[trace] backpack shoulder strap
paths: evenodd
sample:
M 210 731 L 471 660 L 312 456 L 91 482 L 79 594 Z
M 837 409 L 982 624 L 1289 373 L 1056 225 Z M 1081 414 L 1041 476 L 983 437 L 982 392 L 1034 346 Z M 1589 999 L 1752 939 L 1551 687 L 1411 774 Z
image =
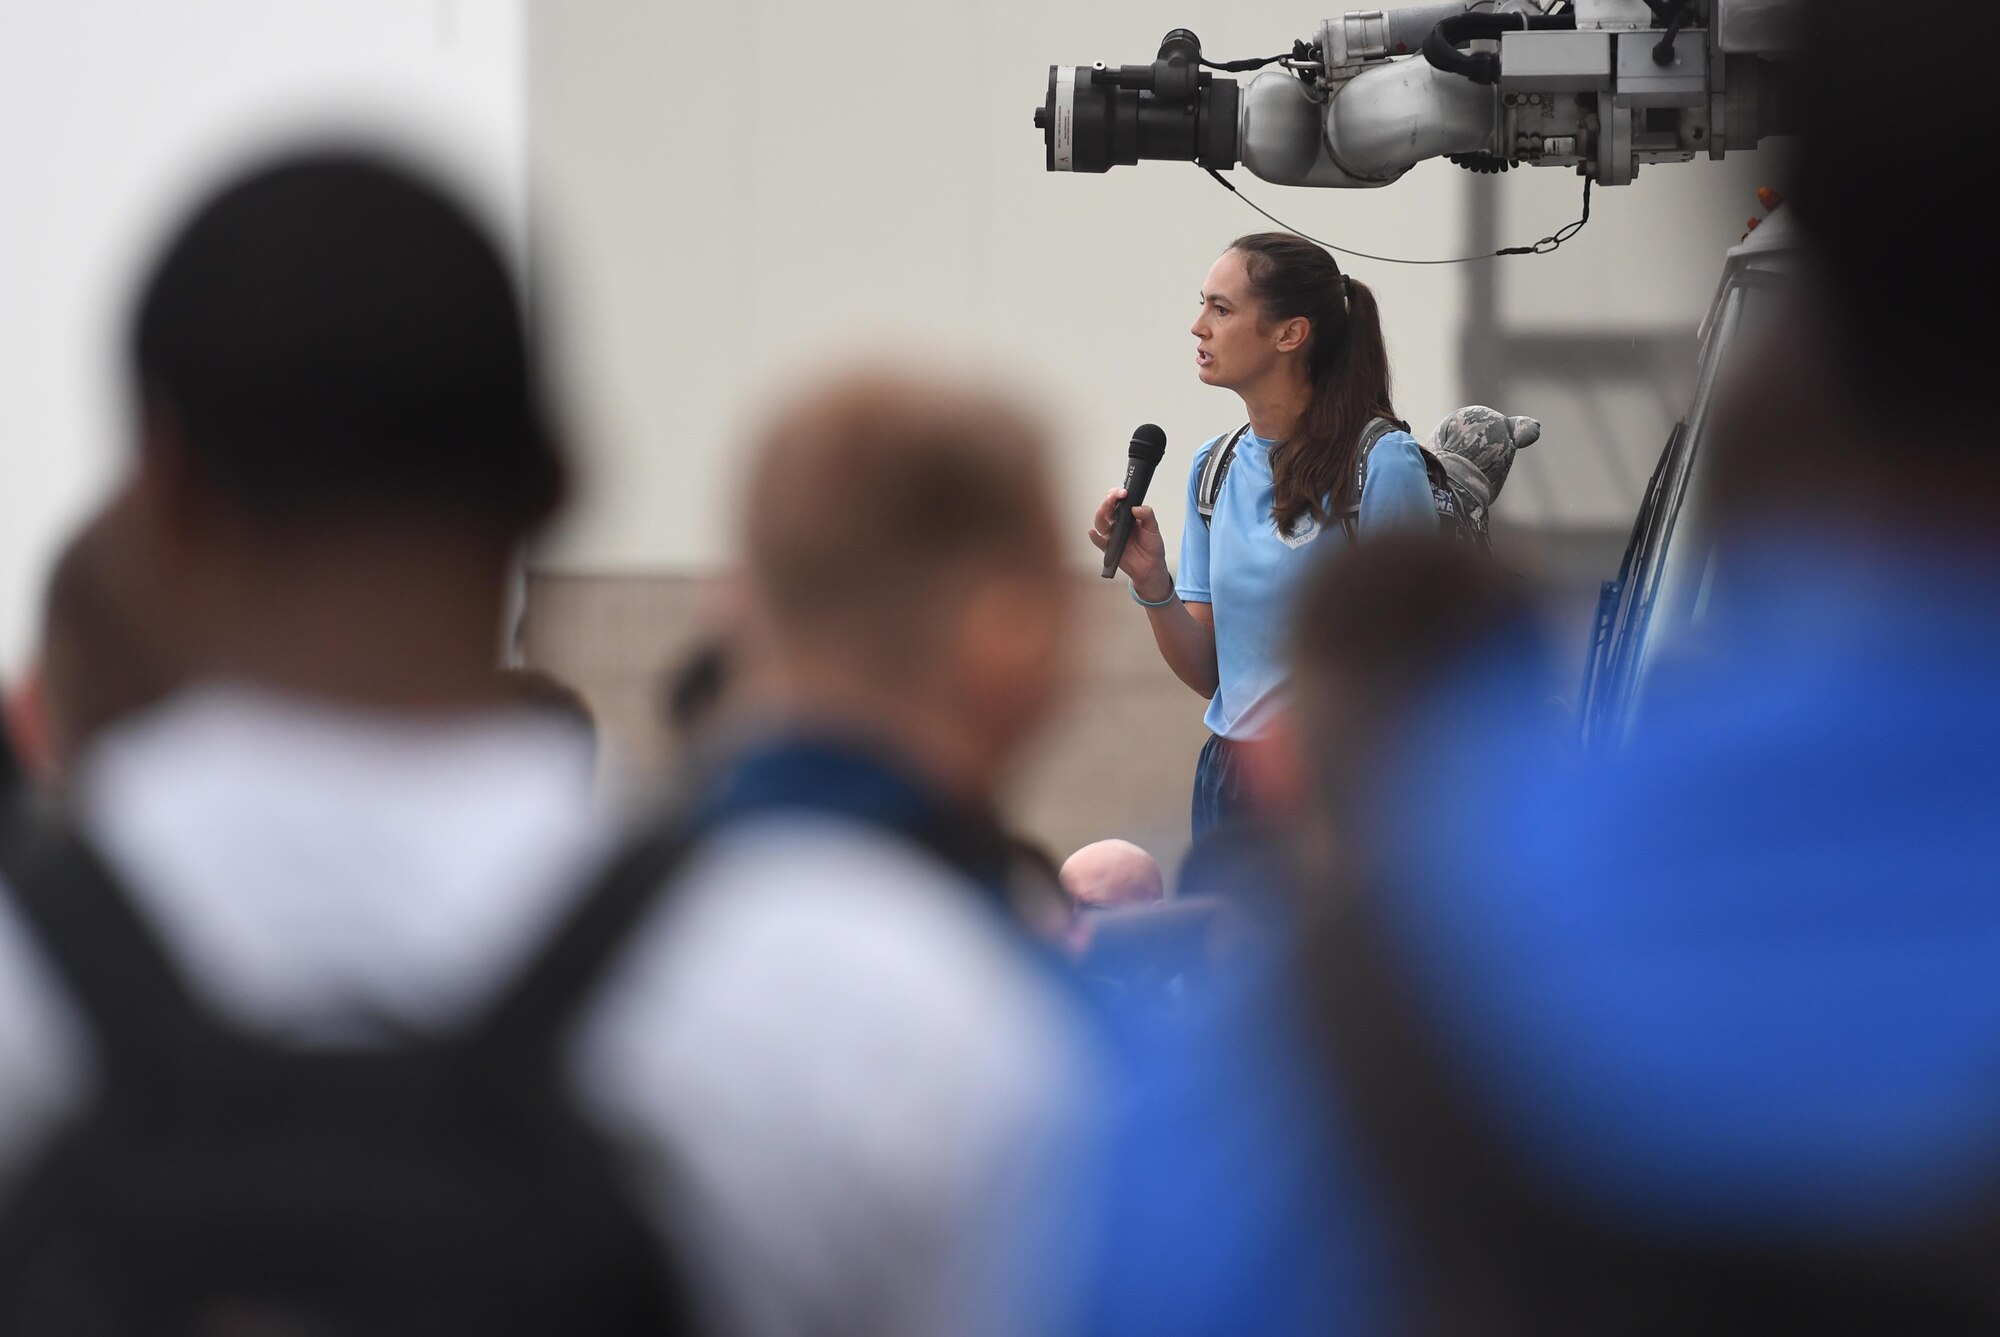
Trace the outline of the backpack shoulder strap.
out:
M 1356 454 L 1356 483 L 1351 499 L 1339 518 L 1342 527 L 1350 541 L 1357 536 L 1362 493 L 1365 487 L 1369 459 L 1374 448 L 1388 435 L 1403 429 L 1391 420 L 1378 416 L 1371 419 L 1363 429 Z
M 552 1061 L 573 1019 L 643 919 L 660 900 L 700 837 L 688 819 L 676 814 L 656 819 L 611 855 L 530 964 L 475 1028 L 471 1038 L 476 1045 Z
M 18 799 L 0 818 L 0 894 L 9 897 L 92 1029 L 110 1074 L 171 1063 L 197 1050 L 214 1050 L 235 1035 L 196 999 L 111 870 L 73 829 L 52 815 Z
M 103 1046 L 109 1072 L 169 1066 L 194 1054 L 219 1052 L 248 1039 L 218 1020 L 196 999 L 109 869 L 79 836 L 58 820 L 16 803 L 0 816 L 0 894 L 8 894 L 46 952 Z M 475 1037 L 552 1054 L 570 1019 L 634 927 L 663 891 L 695 840 L 684 822 L 677 819 L 654 824 L 615 853 L 513 988 L 490 1011 Z
M 1247 422 L 1233 434 L 1226 443 L 1211 451 L 1204 465 L 1197 489 L 1197 509 L 1205 526 L 1210 524 L 1216 504 L 1240 440 L 1250 430 Z
M 1356 457 L 1356 488 L 1350 509 L 1358 511 L 1361 492 L 1365 484 L 1369 460 L 1373 450 L 1386 436 L 1402 429 L 1395 423 L 1385 418 L 1377 417 L 1371 419 L 1362 432 Z

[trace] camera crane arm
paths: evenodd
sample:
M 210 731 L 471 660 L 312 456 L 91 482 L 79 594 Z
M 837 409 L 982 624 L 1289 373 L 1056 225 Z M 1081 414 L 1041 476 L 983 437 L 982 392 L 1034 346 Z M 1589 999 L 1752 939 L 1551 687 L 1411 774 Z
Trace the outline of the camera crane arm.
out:
M 1296 43 L 1292 55 L 1219 67 L 1204 57 L 1198 39 L 1184 28 L 1168 33 L 1150 66 L 1050 66 L 1047 100 L 1035 111 L 1051 171 L 1101 172 L 1144 159 L 1194 161 L 1217 172 L 1241 164 L 1263 180 L 1283 185 L 1365 188 L 1391 184 L 1424 159 L 1446 157 L 1474 171 L 1502 171 L 1521 165 L 1569 167 L 1605 186 L 1629 184 L 1643 165 L 1722 157 L 1787 131 L 1792 113 L 1785 62 L 1799 48 L 1806 0 L 1554 0 L 1546 11 L 1532 0 L 1500 0 L 1489 9 L 1462 2 L 1343 14 L 1319 24 L 1314 41 Z M 1272 65 L 1242 86 L 1214 70 Z

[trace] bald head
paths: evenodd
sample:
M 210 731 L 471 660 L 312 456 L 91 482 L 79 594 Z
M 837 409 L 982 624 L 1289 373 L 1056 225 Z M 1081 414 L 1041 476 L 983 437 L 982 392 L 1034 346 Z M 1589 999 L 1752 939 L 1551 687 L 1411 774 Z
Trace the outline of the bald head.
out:
M 1156 861 L 1146 850 L 1125 840 L 1110 839 L 1089 844 L 1072 853 L 1059 871 L 1062 887 L 1079 907 L 1108 909 L 1152 904 L 1164 899 L 1163 877 Z

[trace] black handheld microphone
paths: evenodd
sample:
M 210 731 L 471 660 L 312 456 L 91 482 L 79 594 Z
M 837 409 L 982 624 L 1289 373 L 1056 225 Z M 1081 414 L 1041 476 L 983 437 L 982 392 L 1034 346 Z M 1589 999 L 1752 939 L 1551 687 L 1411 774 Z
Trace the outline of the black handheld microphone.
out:
M 1117 504 L 1106 548 L 1102 576 L 1108 579 L 1114 576 L 1133 527 L 1132 509 L 1143 502 L 1155 468 L 1164 457 L 1166 442 L 1165 433 L 1156 425 L 1148 423 L 1135 428 L 1130 442 L 1128 468 L 1124 483 L 1127 496 Z

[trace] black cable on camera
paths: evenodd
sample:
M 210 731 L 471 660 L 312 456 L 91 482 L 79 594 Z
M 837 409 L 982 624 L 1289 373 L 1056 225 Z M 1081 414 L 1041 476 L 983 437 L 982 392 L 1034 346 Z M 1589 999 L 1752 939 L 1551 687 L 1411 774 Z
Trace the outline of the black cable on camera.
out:
M 1272 64 L 1287 60 L 1306 62 L 1316 62 L 1322 59 L 1317 47 L 1299 38 L 1289 52 L 1262 58 L 1251 58 L 1225 62 L 1210 61 L 1205 55 L 1198 56 L 1198 63 L 1208 69 L 1225 72 L 1245 72 L 1266 67 Z
M 1340 254 L 1380 263 L 1422 266 L 1453 265 L 1511 256 L 1551 254 L 1577 235 L 1590 220 L 1594 178 L 1586 176 L 1581 217 L 1532 245 L 1507 248 L 1484 254 L 1446 259 L 1411 259 L 1380 256 L 1345 248 L 1312 236 L 1282 221 L 1252 201 L 1215 169 L 1204 167 L 1205 171 L 1218 183 L 1248 206 L 1281 229 Z
M 1457 49 L 1462 44 L 1483 40 L 1498 40 L 1507 32 L 1573 30 L 1577 24 L 1574 15 L 1504 13 L 1483 13 L 1469 11 L 1442 19 L 1425 39 L 1421 49 L 1423 57 L 1437 69 L 1463 76 L 1478 84 L 1490 86 L 1498 83 L 1501 75 L 1501 57 L 1497 52 L 1486 51 L 1466 53 Z
M 1645 0 L 1658 22 L 1665 24 L 1665 33 L 1652 52 L 1654 62 L 1663 67 L 1673 64 L 1675 57 L 1675 43 L 1685 25 L 1695 17 L 1691 0 Z

